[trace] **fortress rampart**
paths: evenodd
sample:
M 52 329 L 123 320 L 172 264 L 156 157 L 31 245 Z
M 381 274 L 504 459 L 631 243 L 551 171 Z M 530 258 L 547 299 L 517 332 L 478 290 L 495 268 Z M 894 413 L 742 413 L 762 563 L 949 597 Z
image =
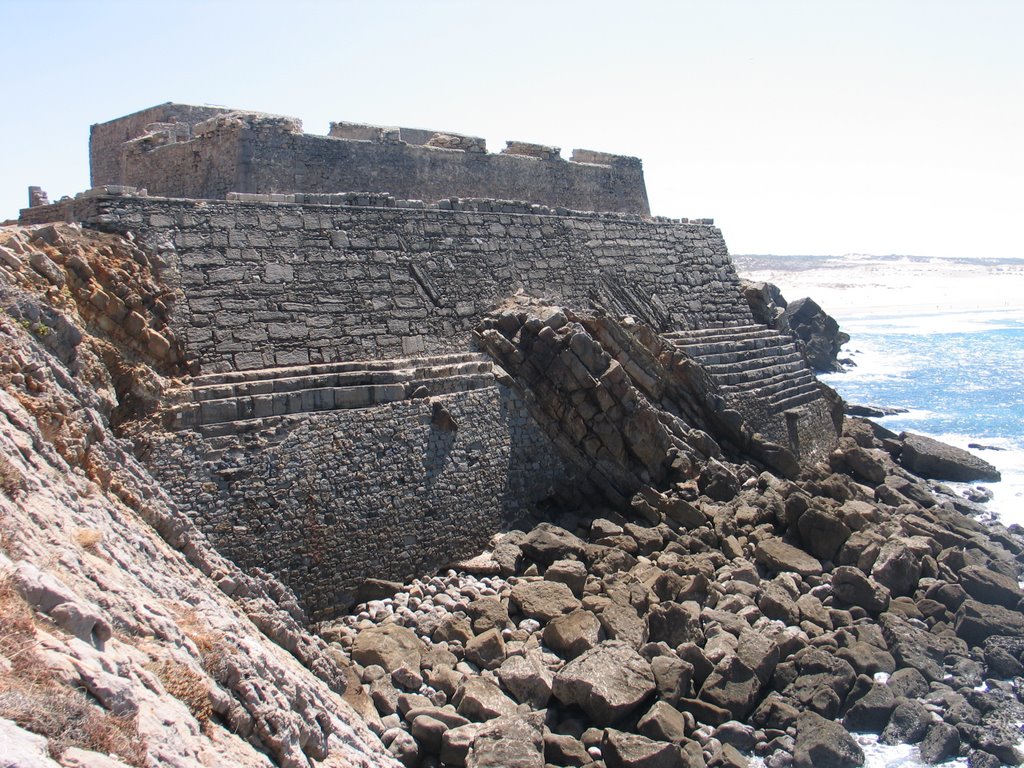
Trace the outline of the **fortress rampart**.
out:
M 342 122 L 332 123 L 329 136 L 305 134 L 298 119 L 209 107 L 166 104 L 92 127 L 90 145 L 93 186 L 108 184 L 144 187 L 153 195 L 200 199 L 225 198 L 228 193 L 331 193 L 355 191 L 391 194 L 401 198 L 431 201 L 455 196 L 520 200 L 567 209 L 648 214 L 649 208 L 640 159 L 586 150 L 575 149 L 570 160 L 563 159 L 558 148 L 511 140 L 501 153 L 488 153 L 483 138 L 422 129 L 394 128 Z
M 22 222 L 72 221 L 129 237 L 142 246 L 160 281 L 162 329 L 155 335 L 99 285 L 81 284 L 105 324 L 144 329 L 134 348 L 147 355 L 159 340 L 191 376 L 165 395 L 144 443 L 149 466 L 218 548 L 244 567 L 269 569 L 294 589 L 313 618 L 328 617 L 352 603 L 366 578 L 404 579 L 481 551 L 492 534 L 547 506 L 582 502 L 638 512 L 656 523 L 684 508 L 663 495 L 716 457 L 752 458 L 789 477 L 826 456 L 836 443 L 837 403 L 818 385 L 792 339 L 755 323 L 721 234 L 711 221 L 649 217 L 639 160 L 576 151 L 577 162 L 562 160 L 554 148 L 514 143 L 501 155 L 488 155 L 480 138 L 335 122 L 330 137 L 309 137 L 290 119 L 169 104 L 92 128 L 93 179 L 120 183 L 22 211 Z
M 108 228 L 132 232 L 165 259 L 164 279 L 180 294 L 173 324 L 188 353 L 203 372 L 463 351 L 481 317 L 517 293 L 583 306 L 598 304 L 664 330 L 751 323 L 751 318 L 719 229 L 704 223 L 647 220 L 632 216 L 552 215 L 501 212 L 502 204 L 474 201 L 470 210 L 449 210 L 229 201 L 188 201 L 129 196 L 95 196 L 78 201 L 72 218 Z

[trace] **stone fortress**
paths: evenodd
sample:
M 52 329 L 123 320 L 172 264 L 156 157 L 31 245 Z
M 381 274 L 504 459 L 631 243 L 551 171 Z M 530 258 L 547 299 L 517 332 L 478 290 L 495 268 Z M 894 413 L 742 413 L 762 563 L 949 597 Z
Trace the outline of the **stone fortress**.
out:
M 142 246 L 169 292 L 149 307 L 164 320 L 159 326 L 124 298 L 89 287 L 97 313 L 132 339 L 140 356 L 180 379 L 180 387 L 163 393 L 144 450 L 151 468 L 219 550 L 243 567 L 270 570 L 295 591 L 312 619 L 330 617 L 353 603 L 367 578 L 402 579 L 478 553 L 494 533 L 541 509 L 582 503 L 624 508 L 651 519 L 686 519 L 688 503 L 673 492 L 677 483 L 694 479 L 713 493 L 715 458 L 753 460 L 787 477 L 827 455 L 838 439 L 842 403 L 816 380 L 792 338 L 755 323 L 720 232 L 711 221 L 650 217 L 640 160 L 578 149 L 565 161 L 557 148 L 516 142 L 491 155 L 482 139 L 445 132 L 333 122 L 328 136 L 307 135 L 295 119 L 218 108 L 165 104 L 92 127 L 90 149 L 93 189 L 75 198 L 22 210 L 22 224 L 68 221 L 130 237 Z

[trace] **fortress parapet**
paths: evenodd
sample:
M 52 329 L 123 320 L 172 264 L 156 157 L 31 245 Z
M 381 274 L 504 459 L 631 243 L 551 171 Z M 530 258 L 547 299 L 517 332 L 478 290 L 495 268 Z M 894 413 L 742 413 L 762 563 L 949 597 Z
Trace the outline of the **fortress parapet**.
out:
M 261 113 L 168 103 L 91 127 L 90 152 L 93 186 L 118 185 L 145 188 L 153 195 L 197 199 L 226 199 L 229 193 L 263 194 L 365 192 L 391 194 L 398 198 L 434 201 L 452 197 L 520 200 L 554 208 L 649 215 L 649 207 L 640 159 L 575 148 L 567 161 L 558 147 L 511 140 L 500 153 L 488 153 L 484 138 L 450 132 L 334 121 L 327 136 L 304 133 L 298 119 Z

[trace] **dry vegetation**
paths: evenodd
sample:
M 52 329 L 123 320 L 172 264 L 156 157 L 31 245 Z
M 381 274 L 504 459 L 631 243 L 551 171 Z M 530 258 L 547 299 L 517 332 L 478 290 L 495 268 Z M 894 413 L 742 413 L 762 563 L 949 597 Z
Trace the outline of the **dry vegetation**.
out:
M 142 766 L 146 764 L 146 748 L 132 719 L 114 716 L 90 701 L 82 691 L 65 686 L 45 664 L 45 660 L 36 652 L 38 644 L 35 622 L 30 608 L 13 588 L 9 577 L 0 577 L 0 653 L 10 665 L 10 673 L 0 676 L 0 717 L 11 720 L 23 728 L 47 738 L 50 755 L 56 759 L 71 746 L 115 756 L 129 765 Z
M 20 492 L 24 490 L 24 479 L 21 472 L 10 460 L 6 455 L 0 453 L 0 492 L 4 493 L 8 498 L 14 499 Z
M 160 679 L 166 691 L 181 701 L 202 726 L 207 726 L 213 713 L 210 697 L 210 690 L 205 678 L 184 664 L 173 659 L 167 658 L 146 667 Z
M 200 617 L 198 613 L 190 606 L 179 612 L 179 625 L 196 647 L 199 653 L 200 663 L 203 669 L 219 684 L 223 684 L 226 680 L 227 672 L 227 656 L 230 649 L 227 639 L 223 633 L 209 626 L 208 622 Z
M 98 546 L 103 538 L 103 533 L 99 530 L 88 528 L 77 528 L 74 533 L 74 538 L 77 544 L 84 549 L 94 554 L 98 553 Z

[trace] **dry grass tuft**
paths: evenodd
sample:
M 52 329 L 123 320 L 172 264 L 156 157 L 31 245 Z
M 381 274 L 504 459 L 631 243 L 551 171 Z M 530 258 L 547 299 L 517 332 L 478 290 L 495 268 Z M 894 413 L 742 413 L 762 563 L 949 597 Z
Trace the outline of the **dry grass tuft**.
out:
M 78 545 L 84 549 L 93 553 L 97 553 L 99 544 L 103 538 L 103 533 L 99 530 L 88 528 L 77 528 L 74 533 L 74 539 Z
M 205 726 L 213 715 L 209 686 L 205 678 L 187 666 L 173 659 L 168 658 L 146 665 L 160 680 L 167 692 L 177 698 L 185 705 L 200 724 Z
M 36 651 L 37 633 L 31 609 L 14 589 L 9 576 L 0 578 L 0 652 L 11 664 L 11 673 L 0 677 L 0 717 L 11 720 L 27 730 L 47 738 L 50 755 L 56 760 L 71 746 L 116 756 L 128 765 L 146 766 L 146 746 L 138 732 L 134 718 L 117 717 L 90 702 L 81 691 L 67 687 L 56 677 Z
M 10 460 L 5 454 L 0 454 L 0 491 L 12 500 L 25 489 L 25 481 L 21 472 Z
M 184 633 L 191 639 L 196 646 L 202 668 L 220 685 L 225 684 L 229 671 L 228 657 L 231 646 L 223 632 L 213 628 L 191 607 L 179 613 L 179 625 Z

